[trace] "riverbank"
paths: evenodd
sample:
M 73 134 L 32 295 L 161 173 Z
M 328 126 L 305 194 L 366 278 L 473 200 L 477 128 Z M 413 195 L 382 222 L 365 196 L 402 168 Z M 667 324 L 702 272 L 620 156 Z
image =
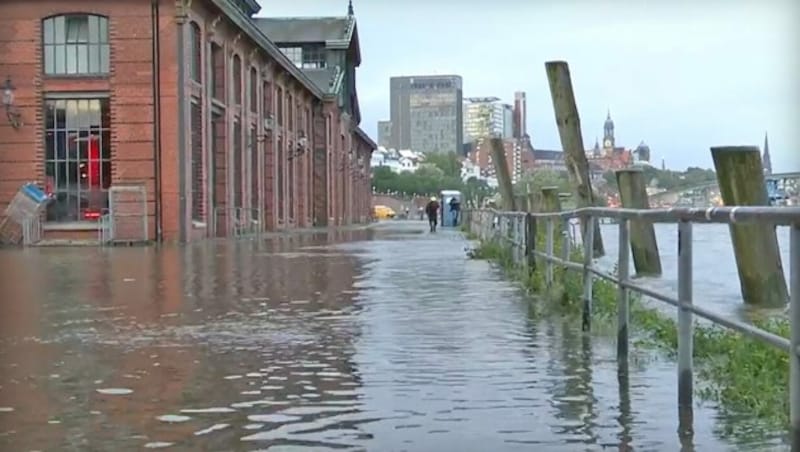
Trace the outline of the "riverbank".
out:
M 723 434 L 751 440 L 755 437 L 772 437 L 785 434 L 788 423 L 788 354 L 719 327 L 695 323 L 694 354 L 697 380 L 696 391 L 701 400 L 714 403 L 727 419 L 744 417 L 752 420 L 752 428 L 744 431 L 722 421 L 720 427 Z M 516 280 L 536 297 L 541 311 L 576 317 L 575 322 L 579 321 L 582 291 L 582 278 L 579 273 L 555 267 L 555 287 L 546 293 L 543 274 L 543 264 L 536 266 L 539 270 L 531 274 L 512 262 L 510 247 L 500 246 L 496 241 L 479 242 L 473 257 L 494 261 L 504 269 L 507 275 Z M 648 348 L 674 359 L 677 348 L 677 326 L 675 321 L 659 309 L 655 309 L 639 297 L 632 294 L 630 315 L 634 346 Z M 609 334 L 616 320 L 617 288 L 610 282 L 595 279 L 593 293 L 593 334 Z M 789 335 L 788 323 L 783 319 L 765 319 L 753 321 L 758 326 L 785 337 Z M 538 249 L 544 248 L 544 234 L 537 236 Z M 580 262 L 580 253 L 576 251 L 571 257 L 573 261 Z M 562 249 L 558 242 L 554 249 Z

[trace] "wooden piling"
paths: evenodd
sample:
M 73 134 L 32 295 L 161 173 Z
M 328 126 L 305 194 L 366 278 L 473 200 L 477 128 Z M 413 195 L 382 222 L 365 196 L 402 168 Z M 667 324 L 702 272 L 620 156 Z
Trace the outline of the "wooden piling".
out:
M 558 187 L 552 186 L 548 186 L 541 189 L 542 195 L 541 201 L 542 211 L 547 213 L 554 212 L 559 212 L 562 210 L 561 205 L 559 194 Z
M 644 220 L 631 220 L 629 233 L 631 250 L 635 269 L 638 276 L 657 276 L 662 274 L 662 269 L 655 231 L 652 222 Z M 649 204 L 643 170 L 637 168 L 616 171 L 616 178 L 619 190 L 621 202 L 624 208 L 639 209 L 649 209 Z
M 757 224 L 731 224 L 729 228 L 737 264 L 742 296 L 746 304 L 776 307 L 785 305 L 788 300 L 788 292 L 785 280 L 775 228 Z M 759 148 L 752 146 L 734 146 L 732 147 L 712 147 L 711 151 L 721 195 L 725 206 L 767 206 L 769 202 Z
M 516 210 L 516 204 L 513 192 L 513 185 L 508 168 L 505 156 L 504 142 L 502 138 L 491 138 L 490 142 L 492 154 L 492 160 L 498 182 L 500 193 L 502 198 L 503 210 L 512 211 Z
M 589 168 L 581 133 L 580 121 L 573 90 L 568 64 L 563 61 L 553 61 L 545 63 L 555 115 L 570 181 L 575 194 L 578 207 L 594 207 L 594 195 L 589 174 Z M 604 249 L 598 221 L 594 221 L 593 257 L 600 257 L 604 255 Z M 588 237 L 586 226 L 588 222 L 582 219 L 582 237 Z

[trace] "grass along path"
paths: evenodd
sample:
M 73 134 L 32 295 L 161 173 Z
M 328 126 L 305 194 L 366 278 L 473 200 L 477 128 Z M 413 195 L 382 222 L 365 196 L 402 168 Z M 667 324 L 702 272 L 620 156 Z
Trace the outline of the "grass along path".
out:
M 789 356 L 784 352 L 718 326 L 694 323 L 694 358 L 697 396 L 702 400 L 714 402 L 725 419 L 745 417 L 753 421 L 754 427 L 745 432 L 738 431 L 732 423 L 721 422 L 721 433 L 742 440 L 751 440 L 786 431 L 788 427 L 788 413 Z M 554 287 L 546 294 L 542 262 L 532 274 L 522 267 L 513 265 L 510 248 L 501 246 L 496 241 L 481 242 L 473 252 L 473 258 L 492 260 L 501 266 L 508 276 L 520 282 L 524 288 L 537 295 L 537 300 L 541 300 L 543 311 L 579 317 L 582 304 L 582 274 L 554 266 Z M 671 358 L 677 355 L 677 322 L 665 314 L 644 304 L 640 295 L 630 293 L 630 328 L 633 333 L 642 339 L 632 342 L 631 347 L 646 347 L 657 350 Z M 593 288 L 593 331 L 597 325 L 601 330 L 616 331 L 612 328 L 603 328 L 602 324 L 611 325 L 616 324 L 617 302 L 617 288 L 613 283 L 595 278 Z M 789 325 L 787 319 L 767 319 L 754 321 L 757 326 L 784 337 L 789 337 Z M 577 249 L 570 258 L 576 262 L 582 262 L 581 252 Z M 543 233 L 537 240 L 538 249 L 544 249 Z M 562 249 L 557 242 L 553 249 Z M 468 238 L 477 239 L 468 233 Z

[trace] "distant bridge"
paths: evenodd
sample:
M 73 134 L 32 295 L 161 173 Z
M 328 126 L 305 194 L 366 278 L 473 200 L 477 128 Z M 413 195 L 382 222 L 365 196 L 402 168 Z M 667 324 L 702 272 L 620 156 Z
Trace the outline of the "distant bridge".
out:
M 659 200 L 671 196 L 677 196 L 699 190 L 718 190 L 718 184 L 716 180 L 696 185 L 654 194 L 648 197 L 652 200 Z M 765 176 L 765 180 L 773 180 L 785 185 L 787 182 L 794 181 L 795 185 L 800 185 L 800 172 L 788 172 L 786 173 L 775 173 Z

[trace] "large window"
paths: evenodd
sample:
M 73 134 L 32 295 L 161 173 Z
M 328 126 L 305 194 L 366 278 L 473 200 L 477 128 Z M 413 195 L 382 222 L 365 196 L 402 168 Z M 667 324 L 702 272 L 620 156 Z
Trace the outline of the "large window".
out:
M 293 96 L 290 93 L 287 98 L 287 113 L 286 111 L 288 122 L 288 130 L 291 131 L 294 129 L 295 109 Z
M 191 207 L 192 217 L 193 221 L 203 222 L 205 219 L 205 195 L 203 163 L 204 164 L 202 136 L 203 138 L 202 111 L 199 99 L 193 99 L 191 103 L 190 121 L 191 137 L 191 179 L 192 201 Z
M 233 95 L 232 104 L 235 105 L 242 105 L 242 63 L 241 59 L 238 55 L 234 55 L 233 60 L 233 70 L 231 84 L 232 82 L 232 97 Z
M 285 164 L 284 160 L 285 156 L 282 139 L 280 137 L 277 139 L 276 160 L 276 172 L 277 202 L 278 204 L 277 211 L 278 218 L 281 222 L 284 218 L 285 212 L 285 205 L 284 176 Z
M 191 47 L 190 64 L 190 75 L 192 80 L 198 83 L 202 83 L 202 52 L 203 44 L 200 27 L 196 22 L 190 22 L 190 43 Z
M 280 49 L 294 65 L 300 68 L 308 69 L 321 68 L 326 68 L 326 62 L 325 47 L 318 45 L 309 46 L 297 47 L 284 47 Z
M 219 205 L 227 204 L 225 201 L 225 189 L 224 185 L 228 179 L 224 173 L 225 170 L 228 166 L 225 160 L 226 156 L 225 152 L 226 146 L 226 126 L 224 113 L 220 111 L 212 111 L 211 118 L 211 135 L 210 140 L 212 148 L 211 168 L 209 170 L 209 174 L 211 190 L 209 202 L 214 209 Z M 222 204 L 218 198 L 218 193 L 223 196 Z
M 251 193 L 251 208 L 256 209 L 260 209 L 259 177 L 258 179 L 259 171 L 258 136 L 256 127 L 251 127 L 249 131 L 250 153 L 250 165 L 249 172 L 250 170 Z
M 257 95 L 258 83 L 258 74 L 256 69 L 251 67 L 250 71 L 249 80 L 249 99 L 250 111 L 255 113 L 258 109 L 258 99 Z
M 211 81 L 212 97 L 223 102 L 225 99 L 225 62 L 223 48 L 215 43 L 211 44 L 210 58 L 207 59 L 211 70 Z
M 44 69 L 45 75 L 82 75 L 87 76 L 108 74 L 110 49 L 109 44 L 108 19 L 102 16 L 90 15 L 62 15 L 45 19 L 42 24 L 43 34 Z
M 45 161 L 46 191 L 54 195 L 54 201 L 48 206 L 47 221 L 56 222 L 83 221 L 96 221 L 108 206 L 108 189 L 111 183 L 111 152 L 109 103 L 107 99 L 62 99 L 45 101 Z
M 290 221 L 295 220 L 295 171 L 297 159 L 294 158 L 294 151 L 293 144 L 290 140 L 287 144 L 287 159 L 288 163 L 286 167 L 288 191 L 288 213 Z
M 265 81 L 262 86 L 263 106 L 263 116 L 266 118 L 273 113 L 274 108 L 272 105 L 272 87 L 271 83 Z
M 283 96 L 283 92 L 281 88 L 276 88 L 276 121 L 278 126 L 283 126 L 283 117 L 284 107 Z
M 242 129 L 240 119 L 235 118 L 233 124 L 233 179 L 232 177 L 234 199 L 233 200 L 233 207 L 243 207 L 243 185 L 244 184 L 242 168 L 243 169 Z

